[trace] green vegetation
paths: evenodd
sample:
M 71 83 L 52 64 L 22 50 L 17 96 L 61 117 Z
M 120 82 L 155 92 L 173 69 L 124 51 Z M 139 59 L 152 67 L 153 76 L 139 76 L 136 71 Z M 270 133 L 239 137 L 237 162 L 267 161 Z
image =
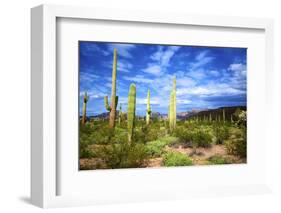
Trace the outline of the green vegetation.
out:
M 164 155 L 163 160 L 164 166 L 170 167 L 175 166 L 189 166 L 193 164 L 191 159 L 186 156 L 185 154 L 173 152 L 169 152 Z
M 188 147 L 192 147 L 196 148 L 198 147 L 202 147 L 206 148 L 210 146 L 212 142 L 212 135 L 209 133 L 207 128 L 204 129 L 203 127 L 195 127 L 195 126 L 191 124 L 189 128 L 186 128 L 183 126 L 178 127 L 174 135 L 178 137 L 181 143 Z
M 97 157 L 100 157 L 106 165 L 107 168 L 136 168 L 145 167 L 148 156 L 146 149 L 146 147 L 142 144 L 130 144 L 126 142 L 124 142 L 117 144 L 113 144 L 110 146 L 103 146 L 98 152 Z
M 169 137 L 158 138 L 160 139 L 153 141 L 147 143 L 147 148 L 148 154 L 152 157 L 161 157 L 166 151 L 165 152 L 165 147 L 174 143 L 178 140 L 176 139 L 178 138 L 169 136 Z
M 213 126 L 213 130 L 215 138 L 215 143 L 218 144 L 222 144 L 226 141 L 225 140 L 229 138 L 229 127 L 225 125 L 215 124 Z
M 147 99 L 145 116 L 140 116 L 136 115 L 136 85 L 131 83 L 128 94 L 128 99 L 127 112 L 122 112 L 122 107 L 120 103 L 119 106 L 118 118 L 116 115 L 116 110 L 118 103 L 118 97 L 116 93 L 117 53 L 115 48 L 113 60 L 112 79 L 111 106 L 109 106 L 107 95 L 104 99 L 105 108 L 109 111 L 109 115 L 87 118 L 87 104 L 89 97 L 86 92 L 83 99 L 83 105 L 81 122 L 79 134 L 79 145 L 80 169 L 104 169 L 127 168 L 135 168 L 159 166 L 180 166 L 240 163 L 246 162 L 247 152 L 247 116 L 246 109 L 240 109 L 236 107 L 225 107 L 217 109 L 198 112 L 183 118 L 177 117 L 176 94 L 176 78 L 174 77 L 169 103 L 168 117 L 163 116 L 152 113 L 150 102 L 150 89 L 147 90 Z M 114 122 L 118 122 L 117 126 Z
M 198 121 L 189 119 L 185 121 L 178 120 L 175 130 L 171 133 L 166 120 L 162 119 L 154 120 L 152 118 L 148 126 L 145 118 L 136 118 L 134 104 L 131 104 L 129 112 L 126 118 L 120 120 L 120 124 L 113 129 L 108 126 L 108 119 L 100 120 L 90 120 L 84 125 L 80 125 L 80 159 L 91 159 L 96 162 L 95 165 L 81 164 L 81 169 L 100 169 L 123 168 L 128 168 L 151 167 L 155 158 L 158 166 L 173 166 L 184 165 L 219 164 L 240 163 L 246 161 L 246 128 L 243 123 L 237 118 L 233 116 L 236 120 L 232 123 L 227 121 L 225 123 L 214 121 Z M 132 91 L 130 100 L 130 103 L 135 103 L 134 89 Z M 220 152 L 216 153 L 217 148 Z M 132 88 L 136 88 L 133 84 Z
M 231 162 L 232 161 L 228 158 L 220 155 L 213 155 L 215 156 L 211 156 L 209 159 L 208 157 L 208 161 L 211 163 L 209 164 L 230 164 Z

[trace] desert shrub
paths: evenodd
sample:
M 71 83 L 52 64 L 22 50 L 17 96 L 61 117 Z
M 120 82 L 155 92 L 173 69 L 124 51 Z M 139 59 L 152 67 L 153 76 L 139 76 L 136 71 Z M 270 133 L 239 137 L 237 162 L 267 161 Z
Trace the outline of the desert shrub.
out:
M 133 143 L 131 144 L 124 142 L 123 143 L 107 145 L 103 146 L 98 153 L 98 158 L 102 159 L 104 161 L 108 168 L 114 169 L 115 168 L 133 168 L 144 167 L 146 164 L 148 157 L 147 150 L 144 144 Z
M 215 138 L 215 143 L 218 144 L 223 144 L 226 139 L 228 139 L 229 135 L 229 128 L 227 126 L 223 125 L 219 125 L 215 124 L 213 128 L 213 130 Z
M 170 167 L 175 166 L 189 166 L 193 164 L 191 159 L 189 158 L 184 154 L 176 152 L 168 152 L 163 156 L 163 160 L 164 166 Z
M 192 146 L 195 147 L 202 147 L 206 148 L 210 146 L 212 142 L 212 136 L 207 132 L 202 129 L 201 129 L 194 131 L 192 134 Z
M 211 145 L 212 141 L 212 136 L 207 129 L 201 128 L 194 128 L 193 130 L 189 130 L 184 127 L 178 127 L 180 128 L 176 128 L 174 135 L 179 138 L 179 141 L 187 146 L 192 147 L 208 147 Z
M 80 137 L 79 150 L 79 154 L 80 158 L 89 158 L 94 157 L 94 154 L 89 147 L 89 146 L 91 143 L 89 139 L 90 138 L 86 136 L 88 135 L 83 135 L 81 136 Z
M 133 140 L 138 143 L 146 143 L 149 139 L 148 135 L 148 131 L 149 131 L 146 125 L 143 124 L 139 127 L 135 128 L 134 137 L 133 135 Z
M 191 131 L 186 129 L 187 128 L 180 126 L 182 127 L 177 127 L 174 132 L 173 134 L 174 136 L 179 138 L 179 142 L 186 145 L 186 146 L 190 146 L 191 147 L 192 145 L 193 135 Z
M 85 125 L 81 125 L 79 135 L 80 133 L 79 142 L 79 154 L 80 158 L 89 158 L 94 157 L 94 153 L 92 151 L 88 146 L 92 144 L 91 135 L 90 137 L 92 130 L 91 124 L 87 123 Z
M 230 164 L 231 162 L 229 158 L 224 157 L 220 155 L 214 155 L 210 157 L 209 156 L 208 160 L 210 163 L 211 164 Z
M 246 130 L 244 129 L 237 129 L 237 128 L 232 130 L 232 133 L 228 140 L 225 142 L 225 146 L 228 153 L 229 154 L 235 155 L 241 157 L 241 158 L 245 158 L 247 155 L 247 145 L 246 134 Z
M 235 112 L 234 115 L 235 124 L 238 126 L 242 126 L 246 127 L 247 123 L 247 112 L 238 108 Z
M 146 144 L 148 154 L 152 157 L 160 157 L 163 153 L 164 155 L 165 151 L 164 149 L 166 145 L 169 145 L 176 142 L 177 140 L 177 138 L 173 137 L 165 137 L 154 141 L 148 142 L 147 145 Z
M 145 143 L 147 142 L 156 140 L 161 137 L 165 136 L 165 129 L 161 128 L 159 123 L 152 123 L 152 122 L 148 125 L 147 126 L 145 122 L 139 123 L 140 125 L 135 127 L 134 141 L 135 141 L 139 143 Z
M 109 127 L 107 126 L 102 128 L 99 128 L 92 132 L 91 137 L 92 140 L 94 144 L 107 144 L 111 143 L 112 139 L 114 136 L 114 129 L 107 128 Z

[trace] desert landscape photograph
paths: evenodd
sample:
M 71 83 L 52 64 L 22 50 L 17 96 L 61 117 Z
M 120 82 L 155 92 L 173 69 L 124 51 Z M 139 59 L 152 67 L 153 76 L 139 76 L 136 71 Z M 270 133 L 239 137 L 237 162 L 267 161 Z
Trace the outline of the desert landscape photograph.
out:
M 79 49 L 77 57 L 79 57 L 79 149 L 79 170 L 138 168 L 174 167 L 181 166 L 209 166 L 231 164 L 247 164 L 247 48 L 242 48 L 175 45 L 123 43 L 86 41 L 79 41 Z

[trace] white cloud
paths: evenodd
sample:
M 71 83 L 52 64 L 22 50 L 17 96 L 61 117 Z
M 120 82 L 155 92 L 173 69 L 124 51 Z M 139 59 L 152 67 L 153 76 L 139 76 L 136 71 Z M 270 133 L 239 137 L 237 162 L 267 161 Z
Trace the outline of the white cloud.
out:
M 114 48 L 118 49 L 117 50 L 117 55 L 119 55 L 126 58 L 131 58 L 133 57 L 131 53 L 130 54 L 131 49 L 132 51 L 136 46 L 132 44 L 119 44 L 115 43 L 117 44 L 110 44 L 109 43 L 108 48 L 112 53 Z
M 214 57 L 208 55 L 209 53 L 210 52 L 206 50 L 201 52 L 195 57 L 195 62 L 191 62 L 189 65 L 189 69 L 193 71 L 213 61 L 214 59 Z
M 91 73 L 81 72 L 80 73 L 80 81 L 84 83 L 91 82 L 99 77 L 99 76 L 96 75 Z
M 151 83 L 154 81 L 151 79 L 146 78 L 142 75 L 137 75 L 134 77 L 124 76 L 123 79 L 134 82 L 139 83 Z
M 130 63 L 124 60 L 119 60 L 117 63 L 117 70 L 122 72 L 126 72 L 126 73 L 130 72 L 130 71 L 133 67 L 134 66 Z
M 102 98 L 106 95 L 103 93 L 98 93 L 93 91 L 82 91 L 84 92 L 81 91 L 79 95 L 81 96 L 79 97 L 83 97 L 85 93 L 86 92 L 88 93 L 86 94 L 90 97 L 89 98 L 93 99 Z
M 184 76 L 180 77 L 177 76 L 177 86 L 180 87 L 188 87 L 195 86 L 196 84 L 196 83 L 192 78 Z
M 216 70 L 210 70 L 208 73 L 213 76 L 216 77 L 220 76 L 220 72 Z
M 149 73 L 155 75 L 157 75 L 161 73 L 161 66 L 159 65 L 153 64 L 149 64 L 147 68 L 143 69 L 144 72 Z
M 246 76 L 246 65 L 241 63 L 232 63 L 234 64 L 230 64 L 228 68 L 228 70 L 234 72 L 234 76 L 235 74 L 238 78 L 239 75 Z
M 112 83 L 110 82 L 106 83 L 105 82 L 104 86 L 110 88 L 112 88 Z
M 240 71 L 246 69 L 246 68 L 245 64 L 239 63 L 233 63 L 235 64 L 230 64 L 228 69 L 232 71 Z
M 239 95 L 244 94 L 247 92 L 246 91 L 235 88 L 228 84 L 224 83 L 217 84 L 213 82 L 203 86 L 199 86 L 188 88 L 181 88 L 177 90 L 177 95 L 181 96 L 186 95 L 194 95 L 203 97 L 204 96 L 214 96 L 233 95 Z
M 174 54 L 181 48 L 177 46 L 170 46 L 166 47 L 162 46 L 159 46 L 157 51 L 150 56 L 151 60 L 152 58 L 153 63 L 149 63 L 145 69 L 143 69 L 144 72 L 149 73 L 154 75 L 158 75 L 162 74 L 165 70 L 166 68 L 170 66 L 170 61 Z
M 192 102 L 191 100 L 185 99 L 177 99 L 177 104 L 188 104 Z
M 181 48 L 178 46 L 170 46 L 164 49 L 163 45 L 158 48 L 158 51 L 153 54 L 152 54 L 150 58 L 155 61 L 162 66 L 169 66 L 170 59 L 172 58 L 176 51 L 177 51 Z
M 147 103 L 147 98 L 137 98 L 136 102 L 137 104 L 146 105 Z M 152 105 L 158 105 L 159 104 L 159 100 L 155 98 L 151 98 L 150 103 Z
M 205 70 L 201 69 L 193 70 L 192 68 L 186 75 L 194 79 L 200 80 L 201 79 L 205 78 L 206 76 Z

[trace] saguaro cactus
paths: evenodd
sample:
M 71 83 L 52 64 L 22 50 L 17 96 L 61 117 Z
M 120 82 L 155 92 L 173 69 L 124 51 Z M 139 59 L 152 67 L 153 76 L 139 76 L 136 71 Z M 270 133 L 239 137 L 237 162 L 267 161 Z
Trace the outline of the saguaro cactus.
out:
M 116 96 L 116 83 L 117 65 L 117 51 L 115 48 L 114 51 L 113 63 L 112 74 L 112 82 L 111 99 L 111 104 L 109 107 L 108 100 L 108 96 L 106 96 L 104 97 L 105 107 L 110 113 L 109 118 L 109 126 L 110 128 L 114 128 L 115 124 L 116 114 L 116 108 L 118 104 L 118 96 Z
M 225 109 L 223 107 L 223 114 L 222 112 L 223 116 L 222 114 L 223 118 L 223 122 L 225 123 Z
M 87 92 L 84 93 L 83 102 L 82 117 L 82 124 L 84 125 L 86 123 L 87 117 L 86 111 L 87 109 L 87 103 L 89 99 L 89 95 L 88 97 Z
M 136 100 L 136 88 L 135 84 L 131 84 L 130 87 L 128 99 L 128 106 L 127 119 L 128 137 L 128 142 L 131 142 L 134 132 L 135 118 Z
M 146 124 L 148 125 L 150 122 L 151 109 L 150 104 L 150 90 L 148 90 L 147 97 L 147 103 L 146 118 Z
M 177 117 L 176 112 L 176 77 L 174 77 L 173 82 L 173 88 L 170 95 L 169 114 L 168 112 L 169 116 L 169 118 L 170 130 L 172 131 L 176 126 L 176 121 Z

